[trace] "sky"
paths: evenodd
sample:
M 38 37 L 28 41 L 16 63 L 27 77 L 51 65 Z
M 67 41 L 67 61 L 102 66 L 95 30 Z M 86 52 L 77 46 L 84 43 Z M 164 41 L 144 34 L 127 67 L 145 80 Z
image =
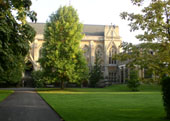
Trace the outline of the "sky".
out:
M 126 11 L 130 13 L 135 12 L 135 13 L 140 12 L 140 10 L 137 6 L 133 6 L 131 2 L 131 0 L 32 0 L 32 3 L 31 10 L 35 10 L 33 11 L 37 12 L 37 22 L 45 23 L 48 19 L 50 15 L 56 11 L 57 11 L 60 6 L 69 5 L 69 3 L 76 9 L 79 16 L 80 22 L 84 24 L 106 25 L 115 25 L 119 26 L 120 37 L 121 36 L 122 37 L 122 41 L 129 42 L 136 44 L 140 42 L 134 36 L 142 32 L 138 31 L 140 32 L 130 32 L 130 28 L 128 25 L 129 22 L 120 18 L 120 13 Z

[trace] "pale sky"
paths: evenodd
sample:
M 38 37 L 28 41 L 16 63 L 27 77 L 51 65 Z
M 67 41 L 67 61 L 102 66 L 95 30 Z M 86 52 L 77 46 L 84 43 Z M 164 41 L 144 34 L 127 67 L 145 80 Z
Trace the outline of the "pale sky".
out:
M 80 20 L 81 23 L 86 24 L 105 25 L 111 25 L 111 23 L 114 25 L 119 25 L 120 35 L 121 36 L 123 41 L 130 42 L 134 43 L 135 44 L 139 43 L 137 39 L 134 36 L 140 32 L 130 32 L 130 28 L 128 25 L 129 22 L 124 20 L 121 20 L 120 15 L 120 13 L 124 11 L 131 12 L 138 12 L 141 10 L 137 7 L 132 5 L 131 0 L 71 0 L 71 5 L 77 10 Z M 31 9 L 37 12 L 37 17 L 38 21 L 36 22 L 41 22 L 45 23 L 51 13 L 57 11 L 60 6 L 69 5 L 69 0 L 32 0 L 32 4 Z

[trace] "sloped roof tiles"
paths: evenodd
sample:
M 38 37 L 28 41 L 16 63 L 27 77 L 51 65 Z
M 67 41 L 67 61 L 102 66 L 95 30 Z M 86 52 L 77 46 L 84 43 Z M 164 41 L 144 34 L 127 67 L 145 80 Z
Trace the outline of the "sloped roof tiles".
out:
M 90 25 L 84 24 L 83 33 L 87 36 L 104 36 L 104 30 L 105 26 L 103 25 Z M 28 23 L 36 30 L 37 34 L 43 34 L 44 32 L 45 23 Z

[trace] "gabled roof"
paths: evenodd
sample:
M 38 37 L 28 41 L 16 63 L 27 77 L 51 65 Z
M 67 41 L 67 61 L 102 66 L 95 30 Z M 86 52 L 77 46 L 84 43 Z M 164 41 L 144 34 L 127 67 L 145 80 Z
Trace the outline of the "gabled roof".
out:
M 35 30 L 37 34 L 43 34 L 44 32 L 45 23 L 29 23 L 29 25 L 31 25 Z
M 105 26 L 103 25 L 90 25 L 84 24 L 83 33 L 87 36 L 104 36 L 104 30 Z M 36 30 L 37 34 L 43 34 L 44 32 L 45 23 L 28 23 Z

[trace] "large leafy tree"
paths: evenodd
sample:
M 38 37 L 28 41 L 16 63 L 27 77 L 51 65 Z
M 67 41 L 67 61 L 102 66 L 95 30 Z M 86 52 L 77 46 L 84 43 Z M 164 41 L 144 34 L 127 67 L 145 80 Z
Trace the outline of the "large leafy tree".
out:
M 129 26 L 131 27 L 131 31 L 135 31 L 141 29 L 145 33 L 136 36 L 139 40 L 145 42 L 139 46 L 143 47 L 142 48 L 142 52 L 144 56 L 135 56 L 138 57 L 132 60 L 137 60 L 139 61 L 144 60 L 141 64 L 149 64 L 149 65 L 152 69 L 159 70 L 160 77 L 161 76 L 165 75 L 170 75 L 170 11 L 170 1 L 168 0 L 150 0 L 146 2 L 150 3 L 145 8 L 144 6 L 140 14 L 130 13 L 125 12 L 121 13 L 121 15 L 122 19 L 126 19 L 126 20 L 130 21 Z M 131 0 L 133 4 L 142 7 L 143 3 L 147 1 L 145 0 Z M 149 51 L 153 51 L 152 57 L 149 52 Z M 139 54 L 139 50 L 135 51 Z M 141 53 L 140 51 L 140 55 L 142 55 Z
M 30 50 L 29 43 L 34 40 L 33 39 L 35 35 L 35 32 L 32 27 L 28 25 L 26 21 L 26 17 L 29 17 L 32 21 L 36 21 L 36 14 L 34 11 L 30 11 L 31 1 L 32 0 L 0 0 L 0 83 L 2 86 L 2 83 L 6 85 L 9 84 L 15 84 L 19 82 L 21 80 L 22 74 L 24 67 L 24 63 L 25 57 L 29 51 L 29 48 Z M 16 13 L 15 14 L 15 15 L 12 14 Z
M 76 82 L 81 79 L 81 75 L 83 74 L 86 69 L 85 64 L 85 59 L 81 57 L 83 56 L 82 52 L 80 49 L 80 42 L 83 36 L 82 32 L 82 28 L 83 26 L 79 21 L 79 19 L 76 10 L 71 6 L 63 6 L 65 7 L 60 7 L 56 13 L 53 13 L 50 17 L 46 24 L 44 36 L 45 38 L 45 42 L 43 46 L 42 53 L 43 57 L 39 60 L 41 65 L 41 66 L 45 73 L 45 78 L 52 81 L 53 82 L 60 82 L 62 90 L 63 88 L 64 90 L 64 83 L 67 82 Z
M 170 1 L 168 0 L 147 0 L 148 4 L 148 6 L 144 7 L 141 12 L 142 13 L 138 14 L 123 12 L 121 15 L 122 18 L 127 20 L 130 21 L 129 27 L 130 26 L 131 27 L 131 31 L 139 30 L 140 29 L 144 31 L 144 33 L 140 35 L 136 36 L 139 40 L 144 42 L 140 52 L 135 53 L 135 49 L 132 49 L 131 54 L 131 55 L 136 54 L 140 55 L 135 57 L 129 61 L 136 62 L 133 60 L 138 60 L 136 61 L 141 62 L 142 59 L 144 63 L 149 64 L 147 66 L 147 67 L 152 68 L 157 72 L 159 72 L 160 77 L 169 76 L 170 76 Z M 162 87 L 163 85 L 163 97 L 165 109 L 167 113 L 167 118 L 170 119 L 170 113 L 169 115 L 170 106 L 169 108 L 170 102 L 168 102 L 170 96 L 170 92 L 167 89 L 166 83 L 168 85 L 167 81 L 170 81 L 168 77 L 167 79 L 162 80 L 167 82 L 163 82 Z M 131 0 L 134 5 L 139 5 L 137 6 L 142 7 L 143 3 L 147 1 L 145 0 Z M 153 54 L 148 54 L 149 50 L 153 51 Z M 137 63 L 142 67 L 143 63 L 141 63 Z M 141 55 L 146 55 L 142 57 Z M 127 57 L 129 57 L 127 53 Z

